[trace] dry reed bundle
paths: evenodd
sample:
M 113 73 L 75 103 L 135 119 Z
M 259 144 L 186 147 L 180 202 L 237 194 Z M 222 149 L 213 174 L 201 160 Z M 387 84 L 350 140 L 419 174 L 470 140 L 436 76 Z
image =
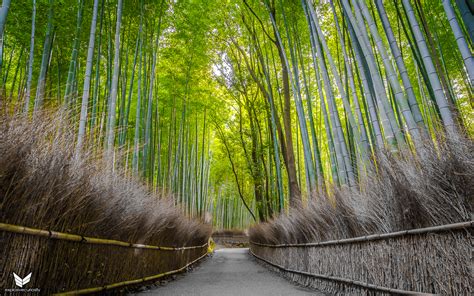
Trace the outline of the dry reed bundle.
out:
M 415 156 L 407 152 L 398 154 L 382 153 L 377 156 L 377 165 L 358 189 L 352 188 L 335 189 L 334 197 L 315 197 L 303 208 L 295 209 L 267 223 L 259 224 L 250 229 L 250 241 L 267 244 L 284 244 L 318 242 L 392 232 L 467 221 L 471 221 L 472 203 L 474 196 L 474 145 L 471 140 L 458 139 L 441 143 L 436 147 L 427 143 L 421 155 Z M 251 245 L 255 254 L 275 263 L 292 269 L 340 277 L 388 287 L 433 293 L 467 295 L 471 292 L 470 256 L 471 230 L 462 229 L 438 234 L 424 234 L 417 236 L 404 236 L 373 241 L 328 245 L 305 248 L 273 248 Z M 317 287 L 331 293 L 349 294 L 360 294 L 368 291 L 355 286 L 284 272 L 289 277 L 303 284 Z
M 174 206 L 173 202 L 165 196 L 153 195 L 145 186 L 117 170 L 113 172 L 105 168 L 103 160 L 90 154 L 75 157 L 74 132 L 70 129 L 65 114 L 56 113 L 38 115 L 33 123 L 23 116 L 5 116 L 0 119 L 0 188 L 1 222 L 5 223 L 88 236 L 150 245 L 175 247 L 201 245 L 207 242 L 212 228 L 199 221 L 186 218 Z M 33 272 L 30 287 L 40 288 L 43 294 L 98 286 L 144 277 L 179 268 L 206 252 L 206 248 L 170 252 L 166 251 L 109 246 L 89 245 L 78 242 L 52 240 L 42 237 L 1 232 L 1 271 L 0 282 L 2 287 L 14 288 L 12 272 L 23 275 Z

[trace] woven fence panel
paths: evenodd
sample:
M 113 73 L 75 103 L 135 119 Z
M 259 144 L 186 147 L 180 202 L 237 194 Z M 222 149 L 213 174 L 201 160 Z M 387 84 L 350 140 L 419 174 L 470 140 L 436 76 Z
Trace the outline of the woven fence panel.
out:
M 76 242 L 50 239 L 43 237 L 5 232 L 0 232 L 0 282 L 3 289 L 16 289 L 13 273 L 23 277 L 32 272 L 31 280 L 25 288 L 39 288 L 41 295 L 77 290 L 94 287 L 98 287 L 129 280 L 138 279 L 178 269 L 203 255 L 207 252 L 207 245 L 201 248 L 175 251 L 168 251 L 148 249 L 142 249 L 109 245 L 98 245 Z
M 469 229 L 460 229 L 455 231 L 409 235 L 386 239 L 344 244 L 339 244 L 311 247 L 294 247 L 274 248 L 251 245 L 252 252 L 261 257 L 271 262 L 289 269 L 359 281 L 380 286 L 404 290 L 445 295 L 472 295 L 472 277 L 471 262 L 472 235 Z M 317 278 L 283 271 L 284 275 L 292 280 L 328 293 L 341 295 L 354 294 L 381 294 L 381 293 L 355 285 Z

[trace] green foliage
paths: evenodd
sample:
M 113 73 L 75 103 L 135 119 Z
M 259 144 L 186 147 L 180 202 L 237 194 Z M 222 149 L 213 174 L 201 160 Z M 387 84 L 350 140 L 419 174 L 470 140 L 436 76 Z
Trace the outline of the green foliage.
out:
M 408 130 L 398 102 L 392 98 L 392 89 L 386 78 L 388 74 L 367 24 L 360 25 L 369 38 L 369 47 L 382 82 L 381 90 L 389 99 L 387 106 L 392 109 L 394 121 L 384 126 L 379 96 L 374 88 L 375 74 L 367 71 L 369 90 L 364 84 L 361 69 L 365 67 L 355 57 L 358 39 L 350 34 L 349 20 L 343 10 L 342 1 L 335 1 L 334 5 L 341 32 L 337 30 L 329 1 L 286 1 L 228 0 L 224 1 L 146 0 L 124 1 L 119 44 L 114 44 L 117 0 L 100 0 L 87 124 L 87 141 L 99 147 L 105 142 L 115 46 L 120 47 L 115 134 L 115 163 L 125 167 L 128 173 L 140 175 L 153 190 L 173 193 L 177 202 L 188 215 L 204 217 L 205 212 L 211 212 L 217 227 L 247 227 L 252 221 L 250 211 L 262 221 L 285 209 L 296 199 L 309 200 L 313 194 L 324 193 L 329 184 L 354 185 L 344 182 L 344 174 L 352 168 L 357 182 L 365 178 L 367 162 L 378 149 L 389 148 L 388 143 L 376 144 L 373 121 L 380 121 L 383 137 L 390 133 L 390 125 L 403 131 L 401 142 L 389 147 L 395 150 L 407 144 L 416 153 L 417 144 Z M 444 76 L 460 126 L 470 136 L 473 132 L 472 88 L 441 2 L 413 0 L 418 22 L 426 21 L 425 36 L 432 35 L 435 47 L 430 54 L 442 64 L 437 75 Z M 12 110 L 24 102 L 31 27 L 32 4 L 31 0 L 14 0 L 6 24 L 2 72 L 2 98 Z M 428 132 L 431 139 L 443 126 L 430 84 L 425 75 L 404 9 L 398 1 L 385 1 L 386 10 Z M 45 106 L 62 106 L 76 29 L 76 20 L 80 0 L 54 0 L 52 4 L 54 40 L 46 78 Z M 75 121 L 79 118 L 92 12 L 92 1 L 84 1 L 83 19 L 78 37 L 78 60 L 74 68 L 71 110 Z M 32 92 L 34 96 L 39 73 L 51 0 L 37 0 L 37 9 Z M 395 63 L 374 1 L 366 1 L 390 60 Z M 302 4 L 313 6 L 323 35 L 314 33 Z M 361 126 L 367 130 L 369 152 L 361 153 L 361 140 L 356 137 Z M 351 64 L 355 88 L 352 88 L 344 59 L 342 39 Z M 327 46 L 317 57 L 312 38 L 321 42 L 323 36 Z M 350 104 L 343 105 L 341 89 L 335 82 L 338 75 Z M 374 95 L 375 119 L 369 111 L 367 93 Z M 285 58 L 288 65 L 288 85 L 285 87 Z M 324 74 L 329 80 L 328 90 L 322 87 Z M 155 53 L 157 57 L 156 73 L 151 73 Z M 336 73 L 330 68 L 329 57 L 334 60 Z M 338 146 L 347 148 L 347 155 L 337 151 Z M 356 113 L 355 98 L 360 106 L 360 115 Z M 302 199 L 295 195 L 295 189 L 302 192 Z M 321 58 L 327 70 L 318 66 Z M 331 128 L 337 119 L 341 127 Z M 137 159 L 138 172 L 132 169 Z M 357 126 L 351 127 L 352 115 Z M 295 161 L 288 158 L 293 150 Z M 355 14 L 355 1 L 350 1 Z M 141 19 L 143 30 L 139 34 Z

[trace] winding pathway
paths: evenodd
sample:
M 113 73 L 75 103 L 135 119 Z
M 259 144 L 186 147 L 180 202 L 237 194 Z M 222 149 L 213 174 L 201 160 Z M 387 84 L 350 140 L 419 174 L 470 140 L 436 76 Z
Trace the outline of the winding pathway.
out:
M 144 291 L 140 294 L 175 296 L 193 295 L 200 296 L 249 296 L 254 295 L 285 296 L 289 295 L 293 296 L 306 295 L 323 295 L 303 287 L 297 286 L 281 277 L 257 263 L 255 258 L 250 255 L 247 248 L 228 248 L 216 250 L 213 256 L 208 258 L 193 270 L 177 280 L 169 282 L 165 286 L 157 287 L 151 290 Z

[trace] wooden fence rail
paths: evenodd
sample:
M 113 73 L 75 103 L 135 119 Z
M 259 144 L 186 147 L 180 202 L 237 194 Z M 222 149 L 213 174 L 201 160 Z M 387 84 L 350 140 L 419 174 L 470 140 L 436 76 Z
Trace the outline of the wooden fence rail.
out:
M 176 251 L 202 248 L 208 245 L 208 243 L 198 246 L 168 247 L 170 246 L 157 246 L 133 243 L 115 240 L 96 238 L 54 231 L 49 230 L 45 230 L 21 226 L 3 223 L 0 223 L 0 230 L 10 232 L 22 234 L 26 234 L 38 236 L 47 237 L 53 239 L 72 241 L 85 243 L 88 244 L 114 245 L 117 246 L 144 249 L 151 249 L 167 251 Z
M 380 240 L 410 235 L 448 231 L 452 230 L 472 228 L 474 225 L 474 219 L 473 221 L 463 222 L 423 228 L 400 231 L 382 234 L 376 234 L 352 238 L 343 239 L 326 241 L 322 242 L 306 243 L 280 244 L 267 244 L 250 241 L 251 244 L 266 247 L 275 248 L 298 247 L 314 247 L 330 245 L 335 245 L 353 243 L 368 241 Z

